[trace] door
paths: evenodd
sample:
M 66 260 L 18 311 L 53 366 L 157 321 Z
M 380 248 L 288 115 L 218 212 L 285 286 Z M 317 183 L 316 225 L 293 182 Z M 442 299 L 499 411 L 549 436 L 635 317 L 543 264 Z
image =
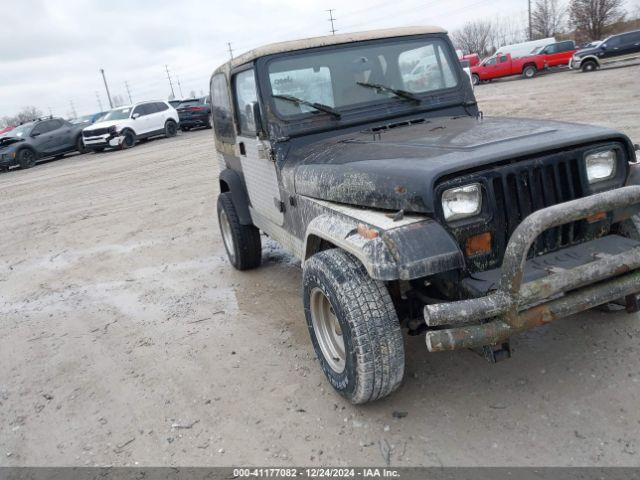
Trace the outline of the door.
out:
M 500 55 L 498 58 L 497 64 L 495 68 L 496 75 L 498 77 L 511 75 L 513 73 L 511 63 L 507 55 Z
M 151 104 L 138 104 L 134 109 L 132 113 L 132 118 L 136 116 L 134 121 L 132 125 L 137 135 L 144 135 L 150 132 L 150 121 L 149 114 L 153 109 L 148 106 Z
M 60 142 L 59 144 L 60 150 L 65 152 L 76 149 L 76 138 L 74 134 L 75 132 L 71 124 L 65 121 L 61 120 L 56 120 L 59 124 L 58 128 L 53 132 L 55 136 L 59 137 Z
M 283 224 L 284 218 L 280 192 L 275 162 L 270 159 L 268 142 L 258 139 L 253 114 L 253 106 L 258 100 L 254 69 L 247 69 L 233 76 L 233 88 L 236 111 L 236 122 L 239 132 L 236 138 L 236 151 L 239 157 L 252 209 L 265 219 L 279 226 Z
M 613 61 L 618 59 L 622 55 L 621 51 L 622 41 L 622 36 L 618 36 L 612 37 L 600 46 L 600 51 L 597 56 L 604 61 L 603 62 Z
M 33 139 L 32 143 L 40 155 L 50 155 L 59 150 L 59 140 L 53 133 L 59 126 L 57 120 L 46 120 L 37 124 L 32 130 L 30 134 Z

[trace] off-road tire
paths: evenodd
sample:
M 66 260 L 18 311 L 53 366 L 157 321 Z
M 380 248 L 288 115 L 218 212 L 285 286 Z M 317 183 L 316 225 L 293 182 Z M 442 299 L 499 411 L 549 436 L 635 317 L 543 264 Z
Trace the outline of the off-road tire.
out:
M 18 153 L 18 163 L 22 169 L 27 169 L 32 167 L 36 165 L 37 159 L 37 154 L 32 150 L 28 148 L 22 148 Z
M 472 74 L 472 83 L 475 87 L 476 86 L 480 84 L 480 79 L 478 75 L 476 74 Z
M 175 121 L 171 120 L 168 120 L 165 124 L 165 137 L 168 138 L 173 137 L 177 134 L 178 128 L 178 126 Z
M 229 194 L 225 193 L 221 193 L 218 197 L 217 206 L 218 220 L 220 227 L 224 246 L 230 263 L 238 270 L 247 270 L 259 267 L 261 263 L 262 254 L 261 241 L 259 229 L 252 225 L 243 225 L 241 224 L 232 200 Z M 225 235 L 223 225 L 224 221 L 223 216 L 226 216 L 229 229 L 229 235 Z M 229 240 L 233 245 L 228 245 Z
M 125 130 L 123 133 L 124 138 L 120 146 L 122 150 L 123 149 L 133 148 L 136 144 L 137 143 L 137 139 L 135 133 L 131 130 Z
M 597 70 L 598 66 L 596 62 L 592 60 L 587 60 L 583 62 L 582 61 L 581 68 L 582 72 L 589 72 Z
M 81 154 L 85 153 L 86 152 L 86 148 L 85 147 L 81 136 L 79 136 L 76 141 L 76 150 Z
M 389 395 L 401 384 L 404 372 L 404 347 L 401 329 L 395 307 L 384 283 L 372 279 L 362 264 L 350 254 L 338 249 L 330 249 L 317 253 L 305 262 L 303 273 L 303 301 L 308 330 L 321 367 L 334 389 L 355 404 L 370 402 Z M 340 326 L 344 343 L 345 362 L 344 369 L 338 373 L 332 368 L 322 352 L 314 326 L 311 305 L 311 297 L 316 288 L 320 290 L 328 300 Z
M 523 70 L 522 75 L 525 79 L 529 79 L 534 78 L 537 72 L 537 68 L 535 66 L 531 65 L 526 65 Z

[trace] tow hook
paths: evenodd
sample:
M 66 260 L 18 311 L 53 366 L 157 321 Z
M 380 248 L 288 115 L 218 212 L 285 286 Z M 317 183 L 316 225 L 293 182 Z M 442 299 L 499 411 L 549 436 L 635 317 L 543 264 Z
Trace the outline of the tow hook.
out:
M 485 359 L 491 363 L 495 363 L 511 358 L 511 350 L 509 342 L 504 342 L 498 345 L 487 345 L 483 346 L 481 354 L 485 357 Z

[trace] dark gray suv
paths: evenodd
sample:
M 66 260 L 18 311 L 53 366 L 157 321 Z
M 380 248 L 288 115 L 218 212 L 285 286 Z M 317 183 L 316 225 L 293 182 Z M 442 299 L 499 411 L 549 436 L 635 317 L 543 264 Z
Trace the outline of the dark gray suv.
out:
M 61 118 L 49 118 L 47 119 L 40 119 L 20 125 L 0 138 L 0 170 L 5 170 L 14 165 L 18 165 L 22 168 L 29 168 L 35 165 L 38 160 L 50 157 L 61 157 L 66 153 L 74 151 L 84 152 L 84 148 L 81 136 L 81 131 L 84 125 L 74 125 Z

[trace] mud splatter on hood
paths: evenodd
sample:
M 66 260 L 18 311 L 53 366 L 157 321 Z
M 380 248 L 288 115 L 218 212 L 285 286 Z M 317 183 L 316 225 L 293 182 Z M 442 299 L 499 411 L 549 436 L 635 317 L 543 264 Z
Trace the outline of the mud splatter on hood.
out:
M 628 138 L 618 132 L 594 126 L 558 122 L 505 118 L 487 118 L 480 120 L 470 117 L 430 119 L 421 123 L 354 132 L 292 148 L 283 165 L 284 174 L 293 176 L 296 193 L 315 198 L 366 207 L 427 213 L 433 212 L 433 190 L 440 178 L 498 162 L 514 161 L 547 151 L 598 141 L 615 139 L 624 142 L 632 159 L 633 147 Z

